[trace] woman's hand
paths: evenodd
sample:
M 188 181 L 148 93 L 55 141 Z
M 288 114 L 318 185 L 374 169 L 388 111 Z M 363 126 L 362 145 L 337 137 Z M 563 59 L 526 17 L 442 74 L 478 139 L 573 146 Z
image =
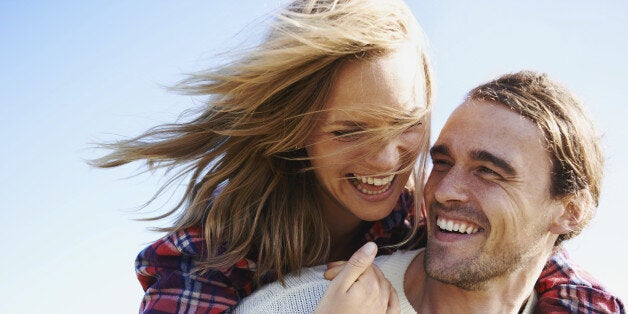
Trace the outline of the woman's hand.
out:
M 316 309 L 314 313 L 400 313 L 399 304 L 397 293 L 390 283 L 376 265 L 372 265 L 377 251 L 377 246 L 370 241 L 353 254 L 348 262 L 340 262 L 330 263 L 324 277 L 332 280 Z

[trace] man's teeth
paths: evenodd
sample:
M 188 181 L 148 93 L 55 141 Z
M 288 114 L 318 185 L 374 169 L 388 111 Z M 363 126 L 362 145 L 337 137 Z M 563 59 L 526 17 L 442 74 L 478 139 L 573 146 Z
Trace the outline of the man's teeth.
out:
M 377 178 L 373 177 L 363 176 L 356 175 L 356 179 L 360 181 L 365 184 L 370 184 L 376 186 L 382 186 L 387 184 L 391 182 L 395 176 L 396 175 L 392 174 L 388 176 L 383 178 Z
M 470 234 L 478 232 L 479 228 L 478 226 L 468 223 L 456 221 L 449 220 L 444 218 L 438 217 L 437 220 L 437 224 L 439 228 L 447 231 L 454 232 L 465 233 Z

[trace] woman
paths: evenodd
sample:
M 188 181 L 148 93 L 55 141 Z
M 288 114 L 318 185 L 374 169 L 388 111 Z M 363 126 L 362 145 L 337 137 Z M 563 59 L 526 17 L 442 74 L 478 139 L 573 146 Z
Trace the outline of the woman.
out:
M 234 62 L 206 72 L 193 75 L 176 87 L 179 91 L 208 97 L 204 109 L 190 121 L 156 127 L 135 138 L 107 145 L 114 152 L 94 162 L 99 167 L 113 167 L 135 161 L 145 161 L 149 168 L 165 167 L 175 174 L 173 179 L 189 175 L 189 183 L 183 198 L 176 208 L 158 219 L 179 213 L 173 227 L 165 228 L 170 234 L 142 251 L 136 262 L 138 275 L 146 292 L 141 311 L 213 311 L 228 310 L 262 284 L 281 279 L 290 271 L 345 258 L 367 241 L 374 241 L 381 246 L 401 243 L 411 235 L 407 217 L 412 206 L 412 196 L 406 184 L 414 165 L 418 174 L 424 174 L 426 152 L 429 146 L 430 74 L 422 31 L 407 6 L 400 0 L 335 1 L 329 0 L 293 2 L 276 16 L 269 34 L 261 44 Z

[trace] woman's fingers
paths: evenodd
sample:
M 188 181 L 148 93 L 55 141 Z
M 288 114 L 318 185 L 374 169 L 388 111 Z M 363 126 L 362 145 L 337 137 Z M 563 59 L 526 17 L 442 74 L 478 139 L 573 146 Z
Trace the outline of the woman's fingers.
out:
M 373 263 L 377 248 L 373 243 L 368 243 L 355 253 L 351 257 L 347 262 L 336 262 L 328 264 L 328 269 L 325 274 L 326 278 L 333 279 L 319 303 L 316 309 L 315 313 L 399 313 L 399 304 L 397 293 L 380 269 Z
M 390 293 L 388 301 L 388 307 L 386 311 L 387 314 L 390 313 L 396 313 L 394 314 L 400 313 L 400 306 L 399 302 L 398 295 L 395 288 L 391 286 Z
M 346 292 L 355 282 L 369 267 L 373 262 L 377 252 L 377 248 L 376 244 L 372 242 L 368 242 L 353 254 L 336 277 L 337 278 L 330 283 L 330 286 L 337 285 L 340 290 Z
M 333 280 L 340 272 L 343 269 L 344 265 L 348 262 L 344 261 L 338 261 L 336 262 L 328 263 L 327 265 L 327 269 L 324 273 L 324 278 L 328 280 Z
M 391 291 L 394 291 L 394 289 L 381 270 L 376 265 L 372 265 L 369 270 L 368 276 L 373 279 L 371 281 L 365 280 L 365 286 L 367 289 L 374 290 L 375 293 L 379 293 L 374 295 L 375 299 L 378 304 L 378 307 L 385 309 L 389 306 Z M 367 272 L 365 272 L 362 277 L 357 280 L 360 280 L 363 276 L 366 280 Z
M 327 268 L 330 269 L 328 268 L 333 268 L 338 266 L 342 266 L 347 263 L 345 262 L 347 261 L 335 261 L 327 263 Z

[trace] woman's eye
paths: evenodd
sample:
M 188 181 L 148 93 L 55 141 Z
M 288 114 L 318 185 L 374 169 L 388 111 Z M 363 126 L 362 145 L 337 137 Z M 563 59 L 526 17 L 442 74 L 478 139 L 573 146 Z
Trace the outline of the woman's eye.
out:
M 342 141 L 353 141 L 359 139 L 361 135 L 362 131 L 363 130 L 337 130 L 332 132 L 331 132 L 336 139 Z
M 404 132 L 408 132 L 418 130 L 417 126 L 418 127 L 421 126 L 423 123 L 419 121 L 407 127 Z
M 347 135 L 355 132 L 356 131 L 339 130 L 331 132 L 333 135 L 338 137 Z
M 415 123 L 408 127 L 408 129 L 420 126 L 423 124 L 421 121 L 419 121 Z

